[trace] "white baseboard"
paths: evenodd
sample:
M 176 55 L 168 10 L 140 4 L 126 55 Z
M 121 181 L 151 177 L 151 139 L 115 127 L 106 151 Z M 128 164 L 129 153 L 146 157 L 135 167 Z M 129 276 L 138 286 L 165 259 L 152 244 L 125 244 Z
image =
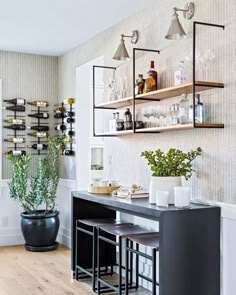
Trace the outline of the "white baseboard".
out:
M 58 234 L 58 238 L 57 239 L 59 243 L 64 245 L 68 247 L 69 248 L 71 248 L 71 231 L 61 226 Z
M 5 229 L 0 229 L 0 246 L 7 246 L 20 245 L 24 244 L 24 239 L 20 229 L 16 228 L 7 228 Z

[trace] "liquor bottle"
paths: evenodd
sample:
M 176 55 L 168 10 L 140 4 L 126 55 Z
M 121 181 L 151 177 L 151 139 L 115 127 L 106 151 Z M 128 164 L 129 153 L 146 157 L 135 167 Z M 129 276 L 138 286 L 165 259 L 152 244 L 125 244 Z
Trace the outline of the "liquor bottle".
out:
M 42 119 L 48 119 L 49 118 L 49 114 L 45 112 L 39 112 L 41 113 L 29 114 L 27 115 L 30 117 Z
M 73 98 L 68 98 L 64 100 L 64 104 L 66 105 L 70 105 L 75 103 L 75 99 Z
M 6 100 L 2 100 L 5 102 L 10 104 L 19 105 L 25 105 L 26 102 L 25 99 L 21 98 L 13 98 L 15 99 Z
M 25 122 L 25 120 L 23 119 L 11 118 L 7 118 L 9 119 L 4 120 L 4 122 L 14 124 L 24 124 Z
M 203 123 L 204 119 L 204 105 L 200 100 L 200 94 L 196 94 L 197 102 L 197 103 L 195 107 L 195 117 L 196 123 Z
M 184 61 L 180 61 L 177 71 L 175 71 L 175 85 L 180 85 L 186 83 L 187 79 L 187 73 L 185 68 L 185 64 Z
M 156 71 L 155 70 L 154 61 L 151 61 L 151 65 L 150 69 L 147 74 L 148 74 L 148 78 L 146 79 L 144 89 L 144 93 L 146 93 L 157 90 L 157 83 L 158 75 Z
M 67 136 L 71 136 L 70 137 L 75 135 L 75 132 L 72 130 L 67 130 L 63 133 Z
M 3 109 L 17 112 L 25 112 L 25 106 L 19 105 L 13 105 L 15 106 L 4 107 L 1 109 L 5 110 Z
M 58 108 L 53 111 L 56 113 L 65 113 L 66 112 L 66 108 L 61 106 L 61 107 Z
M 75 152 L 72 150 L 64 150 L 63 153 L 63 155 L 67 156 L 71 156 L 75 155 Z
M 29 129 L 39 131 L 49 131 L 49 127 L 47 126 L 41 126 L 37 125 L 39 126 L 35 126 L 27 127 L 27 129 Z
M 4 139 L 4 142 L 12 143 L 16 144 L 15 143 L 17 144 L 18 143 L 24 143 L 25 142 L 25 138 L 17 137 L 9 137 L 8 139 Z
M 189 122 L 189 108 L 190 104 L 187 96 L 189 95 L 186 94 L 182 94 L 182 100 L 180 101 L 179 108 L 179 118 L 180 124 L 188 124 Z
M 33 102 L 28 102 L 29 105 L 32 105 L 38 107 L 46 107 L 50 104 L 46 101 L 31 101 Z
M 137 81 L 136 79 L 136 83 L 135 94 L 138 95 L 143 94 L 144 90 L 145 83 L 145 79 L 144 79 L 142 74 L 139 74 L 138 77 Z
M 64 124 L 69 123 L 74 123 L 75 121 L 75 119 L 70 117 L 65 118 L 63 119 L 63 123 L 66 123 Z
M 75 116 L 75 112 L 69 111 L 68 111 L 64 113 L 66 117 L 74 117 Z
M 33 133 L 28 133 L 27 135 L 38 138 L 45 138 L 49 135 L 48 134 L 47 132 L 31 132 Z
M 15 156 L 26 155 L 26 151 L 22 150 L 9 150 L 11 151 L 3 152 L 4 155 L 11 154 Z
M 47 150 L 48 146 L 49 145 L 43 144 L 37 143 L 39 144 L 33 144 L 27 147 L 30 148 L 37 150 Z
M 26 128 L 26 126 L 21 124 L 12 124 L 14 125 L 4 126 L 2 127 L 4 128 L 14 130 L 25 130 Z
M 65 131 L 67 128 L 65 125 L 61 124 L 59 125 L 54 129 L 60 131 Z

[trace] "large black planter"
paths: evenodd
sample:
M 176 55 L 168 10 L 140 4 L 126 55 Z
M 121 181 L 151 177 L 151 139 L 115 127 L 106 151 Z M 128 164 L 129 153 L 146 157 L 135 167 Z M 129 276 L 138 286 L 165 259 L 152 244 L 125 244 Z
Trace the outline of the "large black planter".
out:
M 22 219 L 21 220 L 21 227 L 22 231 L 25 241 L 25 248 L 30 251 L 37 252 L 42 252 L 54 250 L 58 248 L 58 244 L 56 240 L 60 224 L 58 214 L 59 216 L 59 211 L 52 212 L 45 214 L 44 211 L 36 211 L 36 214 L 29 214 L 25 213 L 25 212 L 21 214 Z

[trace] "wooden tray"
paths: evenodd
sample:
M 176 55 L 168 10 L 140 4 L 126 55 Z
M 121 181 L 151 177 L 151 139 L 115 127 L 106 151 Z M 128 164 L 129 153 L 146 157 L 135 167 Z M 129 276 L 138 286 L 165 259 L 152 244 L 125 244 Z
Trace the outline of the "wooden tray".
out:
M 112 186 L 107 187 L 107 186 L 102 187 L 90 186 L 88 190 L 89 193 L 96 194 L 107 195 L 111 195 L 113 191 L 119 189 L 120 186 L 116 186 L 110 187 Z

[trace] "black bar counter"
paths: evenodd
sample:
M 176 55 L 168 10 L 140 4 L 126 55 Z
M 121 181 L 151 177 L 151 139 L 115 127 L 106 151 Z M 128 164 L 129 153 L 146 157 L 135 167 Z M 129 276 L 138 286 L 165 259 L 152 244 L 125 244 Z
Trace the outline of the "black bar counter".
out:
M 84 192 L 72 192 L 72 255 L 71 266 L 73 273 L 75 270 L 75 243 L 76 219 L 93 218 L 115 218 L 117 211 L 159 222 L 160 241 L 159 254 L 159 295 L 220 295 L 220 208 L 201 204 L 191 204 L 190 208 L 186 209 L 178 209 L 173 206 L 166 208 L 161 208 L 154 205 L 150 205 L 148 199 L 138 199 L 132 200 L 120 199 L 109 196 L 97 195 Z M 91 255 L 91 242 L 88 238 L 84 237 L 78 240 L 79 258 L 79 263 L 85 267 L 90 268 L 92 264 Z M 110 263 L 114 262 L 115 257 L 110 257 Z

